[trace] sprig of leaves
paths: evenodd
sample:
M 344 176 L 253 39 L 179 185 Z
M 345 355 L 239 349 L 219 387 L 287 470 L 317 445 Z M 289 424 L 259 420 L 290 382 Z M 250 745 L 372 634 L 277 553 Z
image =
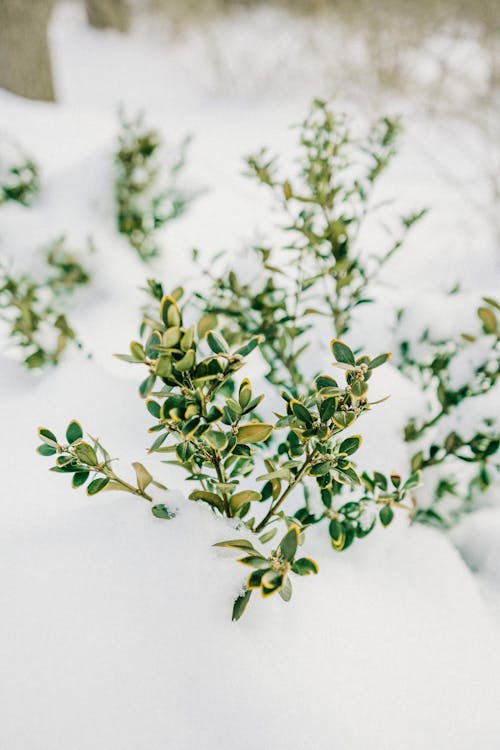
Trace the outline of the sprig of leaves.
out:
M 132 464 L 136 480 L 135 485 L 118 476 L 113 469 L 113 459 L 98 439 L 90 437 L 90 442 L 85 440 L 83 430 L 79 422 L 72 420 L 65 431 L 65 441 L 60 441 L 52 431 L 44 427 L 38 429 L 38 434 L 42 444 L 36 449 L 40 455 L 47 457 L 56 457 L 56 462 L 51 471 L 70 475 L 73 489 L 86 486 L 87 495 L 92 496 L 105 490 L 109 491 L 113 490 L 130 493 L 151 502 L 154 498 L 146 491 L 150 485 L 162 490 L 167 489 L 164 485 L 155 480 L 143 464 L 136 462 Z M 152 511 L 155 516 L 168 519 L 173 518 L 176 514 L 164 504 L 153 504 Z
M 33 160 L 23 155 L 19 149 L 15 149 L 14 155 L 7 156 L 3 148 L 0 157 L 0 205 L 9 202 L 16 202 L 26 207 L 31 205 L 39 193 L 40 189 L 40 180 L 38 167 Z
M 483 492 L 492 484 L 494 476 L 499 473 L 500 466 L 494 462 L 500 448 L 500 433 L 494 416 L 485 423 L 460 435 L 456 428 L 447 432 L 441 440 L 433 435 L 433 429 L 465 403 L 469 403 L 472 412 L 474 399 L 487 394 L 497 388 L 500 371 L 500 327 L 498 317 L 500 306 L 496 300 L 485 296 L 477 312 L 480 328 L 475 334 L 466 333 L 456 339 L 434 340 L 428 329 L 423 332 L 419 343 L 427 345 L 428 357 L 419 358 L 413 354 L 412 347 L 408 339 L 401 342 L 399 368 L 422 386 L 429 397 L 429 407 L 434 409 L 432 416 L 422 420 L 414 416 L 406 425 L 404 435 L 406 442 L 419 441 L 421 445 L 411 458 L 412 469 L 424 471 L 441 465 L 448 474 L 440 477 L 435 487 L 433 501 L 430 506 L 418 508 L 415 517 L 421 522 L 447 527 L 458 520 L 463 513 L 472 509 L 478 490 Z M 484 342 L 482 355 L 478 355 L 467 378 L 463 372 L 462 382 L 456 385 L 452 376 L 453 369 L 464 370 L 456 364 L 479 340 Z M 461 461 L 475 466 L 476 470 L 465 486 L 456 481 L 456 467 Z M 400 323 L 405 317 L 401 310 L 399 315 Z
M 363 138 L 353 136 L 347 116 L 337 113 L 323 101 L 315 100 L 301 128 L 296 173 L 286 177 L 279 174 L 277 159 L 264 150 L 247 159 L 249 174 L 271 190 L 284 215 L 286 242 L 282 248 L 258 247 L 253 249 L 260 270 L 255 280 L 243 281 L 233 268 L 219 276 L 206 269 L 214 281 L 208 294 L 200 295 L 206 312 L 217 315 L 225 337 L 232 344 L 258 333 L 265 337 L 260 349 L 269 367 L 268 377 L 271 382 L 297 390 L 305 384 L 300 359 L 310 343 L 309 333 L 317 316 L 323 316 L 331 323 L 334 335 L 343 337 L 349 329 L 354 308 L 370 301 L 369 288 L 387 262 L 400 250 L 409 231 L 425 212 L 421 211 L 401 218 L 400 227 L 388 242 L 388 247 L 382 255 L 367 257 L 360 246 L 359 237 L 366 220 L 375 210 L 371 203 L 372 194 L 378 180 L 396 153 L 399 122 L 386 117 L 374 123 Z
M 7 334 L 15 347 L 20 351 L 23 363 L 30 371 L 57 364 L 69 344 L 74 343 L 80 347 L 76 334 L 67 317 L 68 295 L 81 286 L 90 282 L 90 275 L 81 262 L 77 255 L 68 251 L 63 238 L 59 238 L 50 245 L 46 252 L 46 261 L 50 269 L 48 276 L 42 281 L 38 281 L 27 274 L 14 274 L 5 267 L 0 267 L 0 314 L 7 328 Z
M 253 569 L 246 581 L 244 589 L 234 602 L 232 616 L 233 621 L 240 619 L 248 604 L 253 590 L 260 590 L 263 597 L 268 597 L 275 593 L 279 593 L 284 602 L 289 602 L 292 596 L 292 584 L 290 578 L 290 573 L 300 576 L 318 573 L 318 566 L 315 561 L 307 557 L 296 558 L 297 549 L 303 538 L 298 525 L 293 524 L 284 535 L 277 548 L 267 556 L 256 549 L 251 542 L 245 539 L 239 539 L 220 542 L 213 546 L 236 549 L 245 555 L 237 561 Z
M 177 176 L 184 166 L 189 138 L 184 140 L 173 160 L 168 163 L 164 154 L 164 145 L 159 132 L 144 125 L 142 117 L 138 117 L 132 120 L 122 120 L 118 141 L 118 148 L 115 158 L 116 173 L 115 182 L 116 218 L 118 231 L 125 236 L 143 261 L 148 261 L 160 255 L 155 234 L 161 227 L 179 217 L 184 212 L 192 197 L 177 186 Z M 162 174 L 163 169 L 168 175 L 166 180 Z

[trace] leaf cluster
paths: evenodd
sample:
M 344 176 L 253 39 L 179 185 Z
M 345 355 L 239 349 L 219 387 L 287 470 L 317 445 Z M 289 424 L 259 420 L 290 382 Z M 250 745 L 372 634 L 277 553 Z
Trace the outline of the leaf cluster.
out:
M 43 281 L 39 281 L 27 274 L 14 274 L 4 267 L 0 267 L 0 314 L 7 327 L 7 334 L 13 345 L 20 351 L 23 363 L 30 370 L 40 369 L 58 363 L 62 354 L 70 343 L 78 343 L 76 334 L 67 317 L 68 294 L 90 281 L 90 275 L 76 255 L 66 249 L 63 238 L 59 238 L 50 245 L 46 252 L 46 262 L 50 271 Z
M 360 233 L 366 221 L 377 209 L 372 203 L 373 192 L 380 177 L 395 155 L 400 127 L 398 121 L 385 117 L 375 122 L 363 137 L 354 136 L 348 117 L 335 112 L 323 101 L 315 100 L 300 129 L 298 157 L 294 174 L 285 176 L 280 173 L 277 159 L 265 149 L 247 159 L 248 174 L 270 190 L 284 217 L 285 243 L 280 248 L 258 247 L 253 248 L 260 270 L 256 280 L 244 281 L 233 268 L 218 276 L 205 269 L 212 277 L 213 283 L 209 293 L 202 296 L 204 309 L 219 316 L 224 335 L 232 344 L 243 337 L 259 333 L 265 338 L 261 350 L 269 368 L 269 379 L 276 384 L 298 387 L 304 384 L 299 359 L 309 344 L 307 333 L 314 324 L 315 316 L 323 316 L 331 323 L 334 335 L 342 337 L 349 329 L 354 308 L 370 301 L 369 288 L 384 266 L 402 246 L 409 230 L 424 215 L 424 211 L 400 218 L 400 227 L 389 239 L 383 255 L 367 257 L 361 246 Z
M 171 163 L 165 163 L 164 146 L 159 132 L 144 125 L 140 116 L 132 120 L 123 120 L 118 139 L 118 149 L 115 156 L 115 181 L 116 219 L 118 231 L 125 236 L 143 261 L 149 261 L 160 254 L 155 235 L 161 227 L 177 218 L 183 213 L 192 198 L 177 185 L 177 176 L 184 166 L 189 139 L 185 139 Z M 168 177 L 166 181 L 161 171 L 166 170 Z

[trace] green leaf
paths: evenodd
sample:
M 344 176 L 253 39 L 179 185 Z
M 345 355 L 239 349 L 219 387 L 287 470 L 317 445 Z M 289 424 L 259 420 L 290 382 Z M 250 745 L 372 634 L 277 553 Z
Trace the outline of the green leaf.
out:
M 227 547 L 237 549 L 250 550 L 254 552 L 257 552 L 249 541 L 245 539 L 237 539 L 233 540 L 229 540 L 213 544 L 214 547 Z
M 337 403 L 335 398 L 327 398 L 322 401 L 320 405 L 319 410 L 320 417 L 322 422 L 328 422 L 332 417 L 334 413 Z
M 356 418 L 356 413 L 352 411 L 336 411 L 333 416 L 333 421 L 336 426 L 341 429 L 345 429 L 355 422 Z
M 207 503 L 213 507 L 215 507 L 222 513 L 224 513 L 224 503 L 221 497 L 219 497 L 216 493 L 208 491 L 202 490 L 198 490 L 190 493 L 189 498 L 194 501 L 202 501 Z M 224 546 L 220 543 L 213 546 Z M 226 546 L 231 546 L 226 543 L 225 547 Z
M 256 336 L 251 339 L 244 345 L 236 350 L 235 354 L 239 355 L 243 357 L 247 356 L 249 354 L 262 342 L 263 338 L 262 336 Z
M 237 511 L 240 507 L 246 503 L 253 502 L 259 502 L 262 498 L 260 492 L 255 491 L 251 490 L 243 490 L 232 495 L 230 499 L 230 503 L 232 511 Z
M 53 447 L 57 447 L 58 444 L 56 436 L 49 430 L 45 428 L 38 428 L 38 434 L 40 438 L 44 443 Z
M 344 534 L 342 525 L 338 519 L 332 519 L 329 524 L 329 532 L 330 536 L 333 541 L 338 542 Z
M 238 560 L 241 564 L 247 565 L 256 569 L 269 569 L 270 565 L 268 560 L 264 556 L 260 555 L 249 555 Z
M 94 449 L 89 443 L 81 442 L 75 446 L 74 451 L 77 457 L 81 463 L 90 466 L 95 466 L 98 464 L 98 460 L 97 455 Z
M 219 451 L 223 450 L 227 447 L 228 441 L 228 437 L 224 432 L 213 430 L 207 430 L 203 435 L 203 439 L 207 441 L 214 449 Z
M 356 452 L 359 448 L 362 442 L 362 437 L 359 435 L 354 435 L 342 441 L 339 447 L 339 451 L 342 453 L 346 453 L 350 455 Z
M 335 338 L 331 343 L 332 352 L 337 362 L 355 366 L 355 358 L 353 353 L 351 349 L 343 342 Z
M 264 544 L 273 539 L 277 532 L 277 528 L 276 527 L 272 529 L 271 529 L 263 534 L 259 537 L 259 541 L 263 544 Z
M 383 526 L 386 527 L 390 524 L 393 519 L 394 515 L 393 510 L 390 505 L 384 505 L 382 509 L 380 510 L 379 515 L 380 520 Z
M 390 352 L 384 353 L 374 358 L 368 365 L 368 369 L 372 370 L 386 363 L 390 358 L 392 356 Z
M 146 357 L 145 352 L 143 347 L 140 343 L 136 341 L 132 341 L 130 344 L 130 351 L 133 358 L 139 361 L 144 361 Z
M 156 377 L 154 374 L 150 374 L 139 386 L 139 392 L 142 398 L 146 398 L 153 388 L 155 383 Z
M 198 322 L 197 329 L 198 337 L 203 338 L 209 331 L 217 326 L 217 319 L 216 315 L 208 313 L 202 316 Z
M 242 595 L 238 596 L 234 603 L 232 613 L 232 621 L 238 621 L 243 614 L 249 602 L 252 592 L 247 590 Z
M 96 494 L 103 490 L 106 487 L 110 480 L 106 476 L 101 478 L 96 478 L 88 485 L 87 490 L 87 495 L 91 496 Z
M 273 426 L 269 424 L 257 422 L 251 422 L 239 427 L 237 434 L 237 444 L 258 443 L 265 442 L 273 432 Z
M 221 334 L 217 332 L 212 330 L 207 332 L 205 336 L 207 342 L 210 348 L 214 353 L 218 354 L 223 353 L 227 353 L 229 349 L 229 346 Z
M 280 552 L 284 559 L 290 562 L 293 560 L 297 549 L 299 534 L 299 530 L 297 526 L 292 526 L 282 539 L 279 546 Z
M 176 301 L 173 296 L 164 296 L 160 303 L 160 315 L 166 327 L 180 326 L 181 322 L 181 315 Z
M 496 316 L 490 308 L 484 307 L 480 307 L 477 311 L 478 316 L 482 322 L 484 331 L 488 334 L 492 334 L 496 332 L 498 327 L 498 322 Z
M 83 431 L 80 425 L 77 421 L 72 421 L 68 426 L 66 433 L 66 437 L 67 441 L 71 444 L 83 437 Z
M 37 447 L 37 451 L 40 455 L 48 457 L 51 456 L 55 455 L 57 452 L 55 448 L 50 445 L 46 443 L 43 444 Z
M 403 490 L 406 491 L 410 490 L 415 489 L 421 484 L 421 471 L 417 471 L 409 477 L 405 482 L 403 486 Z
M 194 349 L 189 349 L 182 358 L 174 363 L 174 367 L 181 372 L 186 372 L 190 370 L 194 367 L 196 360 L 196 355 Z
M 170 509 L 167 505 L 163 504 L 157 504 L 152 506 L 151 511 L 155 517 L 161 519 L 170 520 L 176 516 L 175 512 Z
M 145 467 L 141 463 L 137 462 L 133 462 L 132 466 L 134 469 L 136 475 L 137 483 L 138 488 L 144 492 L 148 485 L 153 481 L 153 477 Z
M 321 476 L 328 473 L 332 467 L 330 461 L 324 461 L 313 465 L 310 469 L 308 473 L 312 476 Z
M 161 405 L 153 399 L 148 399 L 146 402 L 146 406 L 150 414 L 157 419 L 161 419 Z
M 303 576 L 311 574 L 317 574 L 319 569 L 316 562 L 309 558 L 300 558 L 296 560 L 292 566 L 292 571 L 298 575 Z
M 313 424 L 313 418 L 308 410 L 299 400 L 293 400 L 290 402 L 290 406 L 295 417 L 304 423 L 309 426 Z
M 75 473 L 74 474 L 72 480 L 72 486 L 75 488 L 82 486 L 87 480 L 89 476 L 89 471 L 82 472 L 84 471 L 80 471 Z
M 291 582 L 288 576 L 284 580 L 282 586 L 279 591 L 280 597 L 286 602 L 290 601 L 293 591 Z
M 252 390 L 250 381 L 248 379 L 244 379 L 241 384 L 238 397 L 240 408 L 245 409 L 251 401 L 252 395 Z

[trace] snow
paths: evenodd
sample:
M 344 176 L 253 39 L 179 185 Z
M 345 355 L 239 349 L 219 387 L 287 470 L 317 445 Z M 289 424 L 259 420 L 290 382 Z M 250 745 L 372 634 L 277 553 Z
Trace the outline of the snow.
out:
M 266 236 L 276 218 L 264 193 L 243 177 L 242 156 L 267 143 L 291 160 L 296 133 L 289 125 L 302 119 L 310 95 L 331 95 L 324 74 L 313 91 L 314 70 L 308 55 L 293 95 L 282 74 L 269 88 L 261 85 L 306 27 L 316 40 L 323 34 L 306 19 L 287 22 L 274 56 L 266 45 L 252 85 L 246 66 L 252 39 L 273 40 L 282 17 L 271 11 L 220 22 L 212 33 L 232 41 L 226 56 L 247 84 L 242 93 L 211 68 L 210 45 L 198 29 L 170 47 L 162 36 L 139 28 L 131 38 L 86 28 L 78 7 L 63 3 L 56 11 L 51 32 L 59 102 L 54 105 L 30 103 L 0 91 L 3 124 L 42 166 L 42 194 L 34 207 L 1 206 L 0 252 L 20 270 L 35 267 L 40 248 L 65 232 L 71 247 L 84 249 L 91 234 L 97 249 L 88 259 L 96 278 L 92 287 L 77 294 L 70 317 L 92 358 L 72 350 L 55 370 L 36 376 L 25 372 L 6 351 L 0 366 L 0 412 L 2 416 L 2 514 L 0 554 L 0 747 L 12 750 L 164 750 L 269 749 L 416 750 L 496 750 L 500 731 L 499 700 L 498 565 L 499 510 L 492 506 L 466 518 L 452 537 L 401 519 L 338 555 L 331 550 L 324 529 L 313 528 L 303 549 L 320 563 L 319 576 L 295 580 L 291 603 L 254 596 L 242 621 L 232 624 L 229 613 L 245 572 L 231 551 L 215 551 L 211 544 L 234 536 L 234 529 L 205 508 L 185 501 L 182 472 L 145 455 L 149 417 L 136 393 L 138 370 L 112 359 L 135 335 L 145 278 L 159 276 L 167 287 L 196 283 L 190 248 L 199 247 L 204 264 L 222 248 L 238 254 L 256 235 Z M 394 310 L 406 306 L 408 332 L 415 337 L 430 320 L 437 335 L 470 329 L 481 295 L 498 293 L 499 265 L 493 230 L 470 199 L 489 201 L 487 180 L 464 157 L 463 142 L 484 148 L 478 135 L 455 121 L 430 119 L 387 97 L 387 108 L 406 107 L 409 117 L 403 151 L 387 175 L 380 198 L 397 196 L 397 207 L 431 206 L 431 212 L 410 237 L 407 249 L 388 266 L 376 291 L 377 305 L 358 308 L 350 341 L 378 353 L 395 346 Z M 120 104 L 130 112 L 144 107 L 148 123 L 161 128 L 169 142 L 178 143 L 186 133 L 194 133 L 186 179 L 194 190 L 205 189 L 185 215 L 162 231 L 163 257 L 146 270 L 114 228 L 111 159 Z M 49 462 L 35 454 L 37 425 L 61 432 L 72 417 L 103 441 L 126 475 L 133 460 L 140 460 L 169 487 L 180 514 L 173 522 L 155 519 L 143 501 L 112 493 L 90 498 L 47 470 Z M 367 468 L 405 471 L 410 451 L 399 437 L 408 417 L 424 409 L 426 394 L 389 364 L 375 373 L 374 396 L 392 396 L 358 424 L 365 439 L 358 457 Z M 364 119 L 373 112 L 344 93 L 337 98 Z M 264 391 L 262 367 L 254 354 L 249 369 Z M 458 280 L 464 289 L 459 296 L 443 296 Z M 435 166 L 437 158 L 455 173 L 452 180 Z M 328 348 L 316 353 L 323 368 L 329 368 Z M 299 54 L 287 75 L 301 66 Z M 240 268 L 252 267 L 243 255 Z M 481 78 L 481 65 L 470 73 Z

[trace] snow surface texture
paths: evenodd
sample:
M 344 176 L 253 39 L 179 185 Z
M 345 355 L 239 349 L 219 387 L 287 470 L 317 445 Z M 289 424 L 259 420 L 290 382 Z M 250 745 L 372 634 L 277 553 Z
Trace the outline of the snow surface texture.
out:
M 38 248 L 65 232 L 73 248 L 84 248 L 88 233 L 95 239 L 95 284 L 76 298 L 71 318 L 93 358 L 72 350 L 57 369 L 34 378 L 6 354 L 1 360 L 0 411 L 2 418 L 2 522 L 0 526 L 0 748 L 7 750 L 334 750 L 471 750 L 497 750 L 500 733 L 499 637 L 481 594 L 497 609 L 499 512 L 492 507 L 464 521 L 453 537 L 464 558 L 481 577 L 481 586 L 445 535 L 401 520 L 337 556 L 320 529 L 312 529 L 304 551 L 320 561 L 320 575 L 296 581 L 292 602 L 254 600 L 240 623 L 230 623 L 230 609 L 243 577 L 230 552 L 215 552 L 210 544 L 235 534 L 226 522 L 216 520 L 208 509 L 186 502 L 181 491 L 171 494 L 180 516 L 171 522 L 156 520 L 140 500 L 112 493 L 89 500 L 82 491 L 71 491 L 68 480 L 48 473 L 48 461 L 35 455 L 37 425 L 46 425 L 60 432 L 75 417 L 107 446 L 125 474 L 132 459 L 143 460 L 150 420 L 136 393 L 137 371 L 111 358 L 113 352 L 124 351 L 137 328 L 137 312 L 146 275 L 161 277 L 167 287 L 193 282 L 189 248 L 199 246 L 205 260 L 222 247 L 239 252 L 258 230 L 266 233 L 273 220 L 262 191 L 241 177 L 241 156 L 265 143 L 289 154 L 297 134 L 287 126 L 302 119 L 311 91 L 306 87 L 283 99 L 244 100 L 212 90 L 199 48 L 190 61 L 185 45 L 170 51 L 139 34 L 131 39 L 87 29 L 77 8 L 60 6 L 51 29 L 60 102 L 56 105 L 32 104 L 1 93 L 2 126 L 28 148 L 42 165 L 42 197 L 31 210 L 8 204 L 1 209 L 0 250 L 18 268 L 35 268 Z M 463 193 L 454 192 L 433 168 L 433 153 L 450 162 L 467 182 L 467 162 L 457 162 L 459 131 L 456 140 L 438 124 L 413 117 L 409 125 L 404 151 L 386 178 L 385 189 L 404 206 L 431 205 L 433 214 L 414 232 L 405 253 L 393 261 L 376 293 L 379 302 L 356 320 L 351 340 L 377 351 L 387 349 L 394 310 L 403 303 L 413 310 L 432 312 L 438 332 L 467 328 L 480 294 L 495 294 L 499 277 L 498 259 L 489 231 Z M 165 252 L 152 271 L 146 271 L 114 229 L 110 161 L 116 130 L 116 109 L 121 102 L 131 111 L 144 106 L 149 120 L 174 141 L 193 131 L 188 180 L 207 191 L 182 218 L 162 233 Z M 374 388 L 393 397 L 359 425 L 365 439 L 359 461 L 384 470 L 404 469 L 409 456 L 400 439 L 402 427 L 424 396 L 390 365 L 377 372 Z M 172 488 L 184 489 L 181 473 L 148 456 L 143 462 Z M 458 309 L 442 314 L 442 294 L 459 280 L 467 291 Z M 250 365 L 257 379 L 263 371 L 255 354 Z M 477 198 L 488 188 L 471 179 Z M 318 350 L 318 359 L 328 366 L 328 352 Z M 417 312 L 410 326 L 419 333 Z M 235 43 L 249 31 L 243 26 Z

